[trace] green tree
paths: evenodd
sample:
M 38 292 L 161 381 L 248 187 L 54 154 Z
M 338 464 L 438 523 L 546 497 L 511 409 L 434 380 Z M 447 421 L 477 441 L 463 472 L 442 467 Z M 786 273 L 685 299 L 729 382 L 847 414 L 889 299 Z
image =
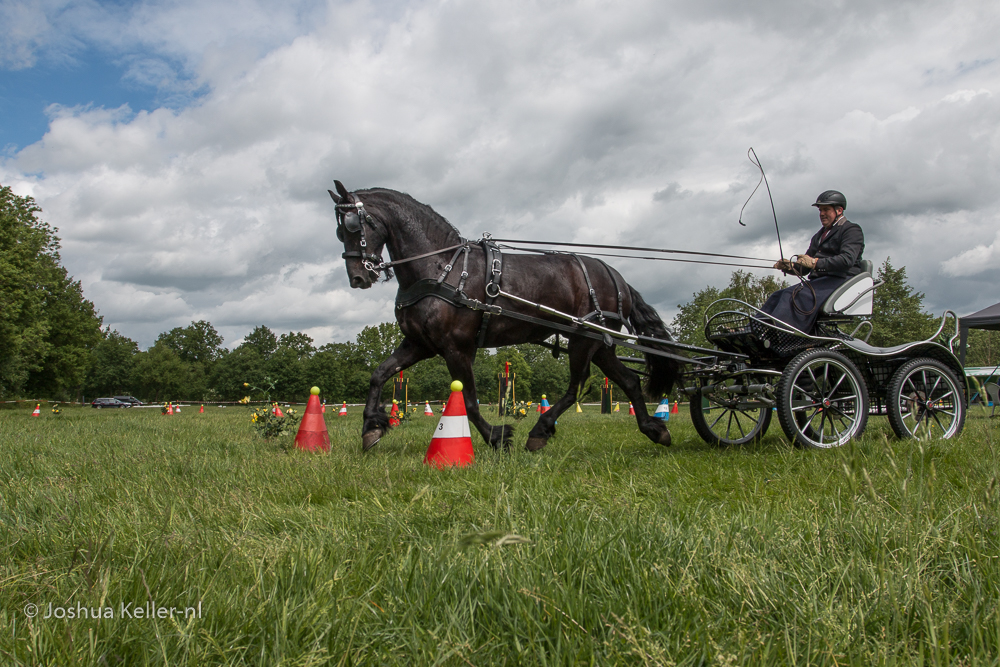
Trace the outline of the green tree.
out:
M 400 345 L 403 339 L 403 335 L 396 322 L 385 322 L 377 325 L 364 327 L 357 337 L 356 341 L 358 349 L 369 371 L 373 371 L 380 364 Z
M 138 343 L 108 327 L 102 333 L 102 338 L 91 352 L 90 368 L 85 385 L 86 394 L 93 397 L 133 393 L 132 382 L 136 357 L 139 352 Z
M 37 215 L 41 210 L 30 197 L 18 197 L 8 187 L 0 186 L 0 396 L 14 396 L 26 391 L 41 395 L 64 398 L 81 390 L 90 359 L 89 351 L 101 340 L 100 321 L 91 302 L 83 298 L 81 284 L 71 279 L 60 264 L 58 231 L 38 219 Z
M 223 400 L 231 401 L 240 399 L 250 393 L 243 383 L 259 387 L 264 385 L 265 369 L 265 361 L 257 347 L 250 345 L 241 345 L 232 351 L 223 353 L 212 367 L 208 380 L 208 385 L 215 394 Z
M 874 327 L 868 343 L 878 346 L 890 346 L 924 339 L 933 334 L 937 327 L 936 317 L 923 311 L 924 293 L 916 292 L 907 282 L 905 267 L 894 268 L 891 263 L 891 258 L 887 258 L 877 271 L 876 282 L 885 281 L 882 285 L 875 290 L 873 315 L 871 320 Z
M 260 355 L 262 359 L 267 359 L 277 348 L 278 340 L 274 333 L 266 326 L 261 325 L 254 328 L 252 332 L 246 336 L 239 347 L 253 349 Z
M 223 337 L 219 334 L 211 323 L 202 320 L 197 322 L 193 322 L 186 328 L 177 327 L 168 332 L 163 333 L 157 338 L 157 342 L 161 342 L 175 351 L 183 361 L 207 365 L 216 360 L 222 353 Z
M 143 398 L 157 402 L 169 400 L 194 399 L 201 397 L 186 395 L 192 388 L 198 385 L 199 378 L 191 376 L 201 370 L 200 368 L 182 360 L 177 352 L 162 342 L 158 342 L 147 350 L 137 355 L 133 374 L 132 385 Z
M 967 366 L 995 366 L 1000 365 L 1000 331 L 994 331 L 978 329 L 970 329 L 967 343 L 966 362 Z
M 309 387 L 305 378 L 306 362 L 313 356 L 315 349 L 312 345 L 313 339 L 306 334 L 295 332 L 280 335 L 277 347 L 265 363 L 266 375 L 275 383 L 274 398 L 282 400 L 304 400 L 309 394 Z

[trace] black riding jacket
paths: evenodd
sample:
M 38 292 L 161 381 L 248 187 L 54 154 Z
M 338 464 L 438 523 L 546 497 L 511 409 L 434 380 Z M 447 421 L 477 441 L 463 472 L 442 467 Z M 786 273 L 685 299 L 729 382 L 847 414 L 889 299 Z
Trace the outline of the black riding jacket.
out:
M 812 238 L 806 255 L 817 259 L 815 268 L 808 274 L 810 278 L 825 276 L 850 277 L 862 272 L 862 256 L 865 245 L 863 232 L 860 226 L 845 219 L 842 224 L 833 226 L 825 239 L 820 242 L 824 229 L 820 229 Z

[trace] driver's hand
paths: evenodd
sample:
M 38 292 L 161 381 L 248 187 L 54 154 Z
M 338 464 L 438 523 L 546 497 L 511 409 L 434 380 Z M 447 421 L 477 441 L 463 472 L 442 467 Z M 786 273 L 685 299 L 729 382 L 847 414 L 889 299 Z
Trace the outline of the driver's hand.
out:
M 815 268 L 817 260 L 807 255 L 799 255 L 798 258 L 798 263 L 811 270 Z
M 774 266 L 775 269 L 778 269 L 786 272 L 791 271 L 792 267 L 792 263 L 788 260 L 782 259 L 775 263 Z

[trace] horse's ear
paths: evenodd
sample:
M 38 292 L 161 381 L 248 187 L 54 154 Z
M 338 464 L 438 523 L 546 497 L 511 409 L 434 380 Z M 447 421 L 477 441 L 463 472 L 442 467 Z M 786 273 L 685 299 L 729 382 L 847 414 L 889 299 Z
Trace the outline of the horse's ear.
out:
M 340 204 L 341 200 L 341 198 L 332 191 L 328 189 L 328 192 L 335 203 L 336 204 Z
M 348 199 L 349 195 L 348 191 L 345 187 L 339 180 L 335 180 L 334 182 L 338 193 L 340 194 L 343 199 Z

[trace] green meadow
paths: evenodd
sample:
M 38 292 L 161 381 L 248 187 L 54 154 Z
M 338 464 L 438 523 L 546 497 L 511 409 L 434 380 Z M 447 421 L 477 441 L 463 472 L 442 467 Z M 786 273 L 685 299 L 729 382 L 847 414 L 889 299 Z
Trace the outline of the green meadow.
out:
M 871 418 L 864 438 L 836 451 L 802 451 L 787 444 L 776 422 L 761 444 L 720 451 L 701 442 L 685 413 L 670 416 L 674 446 L 662 448 L 643 438 L 628 414 L 565 413 L 548 447 L 532 455 L 521 450 L 534 415 L 517 424 L 516 449 L 495 454 L 474 433 L 477 461 L 468 469 L 436 470 L 421 464 L 437 419 L 416 414 L 364 456 L 360 450 L 360 407 L 343 419 L 327 413 L 333 451 L 320 456 L 289 450 L 290 436 L 266 442 L 253 433 L 246 408 L 208 408 L 165 418 L 156 409 L 104 410 L 74 408 L 32 419 L 28 408 L 0 412 L 0 665 L 791 665 L 997 665 L 1000 652 L 1000 578 L 998 420 L 974 406 L 960 439 L 919 443 L 894 439 L 884 418 Z

